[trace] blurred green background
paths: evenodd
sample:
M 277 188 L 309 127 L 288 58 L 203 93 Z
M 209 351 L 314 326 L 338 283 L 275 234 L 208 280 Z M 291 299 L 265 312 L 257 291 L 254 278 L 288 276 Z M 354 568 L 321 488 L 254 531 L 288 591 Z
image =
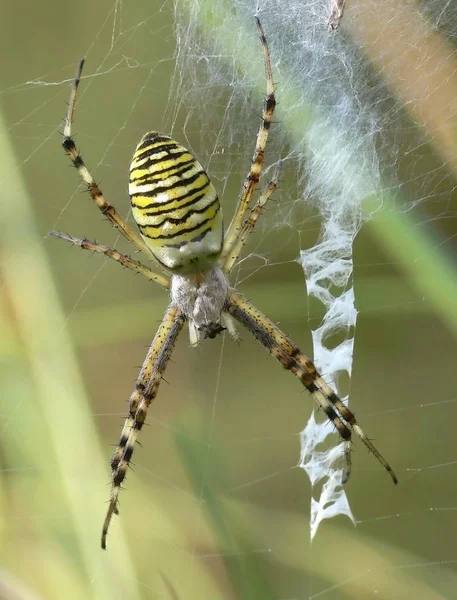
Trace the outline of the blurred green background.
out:
M 71 77 L 81 56 L 88 57 L 74 128 L 78 145 L 109 201 L 127 216 L 127 169 L 133 148 L 145 130 L 174 128 L 173 135 L 198 147 L 200 134 L 185 125 L 186 107 L 169 95 L 174 69 L 173 9 L 161 3 L 45 2 L 3 2 L 0 29 L 0 137 L 0 278 L 1 435 L 0 440 L 0 597 L 5 599 L 138 598 L 282 598 L 455 598 L 457 482 L 455 363 L 455 275 L 453 271 L 456 193 L 433 199 L 404 215 L 386 210 L 364 227 L 355 244 L 355 285 L 359 312 L 350 403 L 364 428 L 395 469 L 401 482 L 396 490 L 378 464 L 356 439 L 353 474 L 346 491 L 359 526 L 342 517 L 323 523 L 311 547 L 308 526 L 311 490 L 307 477 L 299 468 L 299 435 L 313 406 L 306 392 L 245 333 L 241 346 L 220 338 L 190 350 L 186 332 L 181 337 L 148 421 L 121 499 L 121 516 L 114 519 L 106 553 L 99 549 L 99 537 L 109 492 L 109 458 L 120 431 L 132 385 L 168 300 L 165 292 L 109 261 L 46 237 L 54 227 L 130 251 L 89 202 L 59 145 Z M 307 213 L 303 228 L 279 228 L 268 211 L 251 249 L 270 262 L 254 256 L 242 266 L 240 290 L 284 329 L 307 352 L 311 347 L 310 327 L 317 327 L 320 309 L 308 305 L 298 253 L 314 242 L 320 223 Z M 451 153 L 456 124 L 439 108 L 428 121 L 434 145 L 425 172 L 438 155 L 454 175 Z M 239 161 L 224 188 L 224 212 L 231 215 L 247 163 Z M 420 72 L 424 78 L 445 65 L 455 77 L 455 59 L 447 40 Z M 415 96 L 411 117 L 426 119 L 428 97 Z M 357 39 L 361 17 L 348 9 L 346 28 Z M 410 89 L 404 90 L 384 64 L 388 81 L 405 102 Z M 454 79 L 440 79 L 440 95 L 452 97 Z M 376 43 L 365 46 L 376 64 Z M 285 172 L 283 190 L 293 185 Z M 391 31 L 390 45 L 401 44 Z

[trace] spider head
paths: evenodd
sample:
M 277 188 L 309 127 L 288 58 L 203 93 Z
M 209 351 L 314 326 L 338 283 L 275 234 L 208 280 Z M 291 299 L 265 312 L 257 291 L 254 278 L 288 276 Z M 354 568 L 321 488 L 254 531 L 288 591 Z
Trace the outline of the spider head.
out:
M 219 334 L 227 329 L 219 323 L 208 323 L 199 327 L 198 330 L 203 336 L 205 339 L 208 338 L 213 339 Z
M 190 342 L 192 346 L 197 346 L 202 339 L 206 339 L 208 338 L 213 339 L 219 334 L 226 330 L 226 327 L 222 326 L 220 322 L 210 322 L 199 324 L 193 319 L 189 319 L 189 332 Z
M 185 315 L 189 322 L 190 345 L 196 346 L 202 338 L 214 338 L 226 329 L 221 323 L 221 314 L 228 295 L 228 281 L 222 270 L 217 267 L 206 273 L 192 276 L 173 275 L 171 279 L 171 294 L 172 300 Z

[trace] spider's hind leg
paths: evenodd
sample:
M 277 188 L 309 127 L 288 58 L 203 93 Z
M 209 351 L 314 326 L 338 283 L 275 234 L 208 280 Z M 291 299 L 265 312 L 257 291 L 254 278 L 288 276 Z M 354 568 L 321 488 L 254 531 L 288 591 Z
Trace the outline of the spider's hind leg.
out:
M 149 258 L 151 258 L 151 253 L 147 245 L 143 240 L 136 232 L 119 214 L 113 206 L 104 197 L 102 191 L 86 166 L 80 152 L 76 146 L 72 133 L 72 126 L 76 102 L 76 98 L 84 64 L 84 59 L 79 62 L 76 74 L 72 84 L 67 114 L 65 120 L 62 146 L 82 180 L 86 185 L 92 199 L 101 212 L 107 217 L 113 227 L 117 228 L 124 237 L 138 250 L 142 252 Z
M 230 263 L 230 257 L 243 229 L 243 225 L 246 219 L 254 193 L 258 185 L 260 176 L 263 168 L 265 151 L 267 143 L 270 126 L 272 121 L 276 103 L 270 56 L 268 45 L 262 26 L 258 18 L 256 18 L 256 22 L 263 48 L 267 83 L 266 95 L 261 122 L 258 132 L 256 141 L 256 145 L 251 164 L 250 170 L 244 182 L 242 193 L 237 206 L 234 216 L 226 233 L 221 259 L 221 264 L 224 264 L 224 270 L 227 272 L 231 269 L 225 265 L 227 259 Z

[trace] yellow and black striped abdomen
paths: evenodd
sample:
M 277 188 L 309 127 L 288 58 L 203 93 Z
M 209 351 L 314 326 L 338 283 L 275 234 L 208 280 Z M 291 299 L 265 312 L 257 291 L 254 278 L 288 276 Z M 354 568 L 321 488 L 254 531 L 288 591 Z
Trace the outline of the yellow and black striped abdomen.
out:
M 200 163 L 182 146 L 167 136 L 153 132 L 145 135 L 136 148 L 130 168 L 129 190 L 134 218 L 146 243 L 157 260 L 170 271 L 178 273 L 194 273 L 208 270 L 213 267 L 222 250 L 223 234 L 222 213 L 217 193 Z

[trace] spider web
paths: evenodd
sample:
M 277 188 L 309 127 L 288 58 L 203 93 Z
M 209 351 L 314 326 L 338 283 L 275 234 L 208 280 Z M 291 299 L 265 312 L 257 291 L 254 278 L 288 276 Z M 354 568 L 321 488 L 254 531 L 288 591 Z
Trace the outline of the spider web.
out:
M 314 598 L 379 597 L 454 598 L 457 555 L 454 548 L 456 499 L 454 419 L 457 406 L 453 382 L 456 325 L 454 252 L 456 197 L 455 121 L 457 113 L 456 7 L 449 1 L 348 0 L 340 28 L 331 33 L 326 26 L 332 4 L 326 0 L 191 2 L 176 0 L 175 4 L 129 2 L 65 4 L 66 22 L 51 2 L 21 12 L 11 4 L 2 27 L 3 54 L 19 58 L 2 64 L 2 165 L 0 173 L 2 384 L 1 499 L 4 543 L 1 584 L 6 597 L 68 598 Z M 229 221 L 252 154 L 265 86 L 262 51 L 252 16 L 259 15 L 270 45 L 278 104 L 267 150 L 264 182 L 282 160 L 281 186 L 250 240 L 232 281 L 295 340 L 354 409 L 362 427 L 396 470 L 401 483 L 396 490 L 373 457 L 355 439 L 352 476 L 345 489 L 340 486 L 341 448 L 338 437 L 320 414 L 314 415 L 308 394 L 245 333 L 239 347 L 222 338 L 191 351 L 182 335 L 135 455 L 135 473 L 129 476 L 105 554 L 97 546 L 107 495 L 109 444 L 116 442 L 133 381 L 165 307 L 166 294 L 113 264 L 46 239 L 47 230 L 60 229 L 132 252 L 91 206 L 57 145 L 71 78 L 81 55 L 88 58 L 76 110 L 76 140 L 107 198 L 127 217 L 127 167 L 134 147 L 147 128 L 167 132 L 189 147 L 205 165 L 223 199 L 225 219 Z

